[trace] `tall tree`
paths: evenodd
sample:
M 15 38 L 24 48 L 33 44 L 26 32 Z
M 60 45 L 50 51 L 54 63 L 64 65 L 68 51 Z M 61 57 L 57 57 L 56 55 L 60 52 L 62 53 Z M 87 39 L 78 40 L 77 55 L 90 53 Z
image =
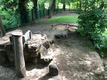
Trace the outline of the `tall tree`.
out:
M 80 10 L 82 5 L 82 0 L 80 0 Z
M 19 11 L 20 15 L 21 23 L 26 24 L 28 21 L 28 15 L 26 14 L 28 14 L 26 9 L 25 2 L 27 0 L 19 0 Z
M 2 22 L 1 15 L 0 18 L 0 27 L 2 34 L 3 37 L 5 34 L 5 30 Z
M 65 10 L 66 4 L 65 6 L 66 1 L 64 0 L 62 0 L 63 4 L 63 8 L 65 12 Z
M 33 0 L 35 12 L 36 15 L 35 15 L 37 18 L 37 12 L 38 0 Z
M 88 3 L 88 0 L 85 0 L 85 7 L 84 11 L 86 12 L 87 7 Z
M 49 18 L 51 18 L 53 13 L 54 7 L 55 9 L 56 0 L 53 0 L 51 6 L 49 10 Z

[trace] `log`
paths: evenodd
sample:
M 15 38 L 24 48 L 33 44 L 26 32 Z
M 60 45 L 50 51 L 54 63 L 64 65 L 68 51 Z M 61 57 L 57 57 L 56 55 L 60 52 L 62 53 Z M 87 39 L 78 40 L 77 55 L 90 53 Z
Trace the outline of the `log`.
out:
M 22 39 L 22 35 L 12 35 L 14 47 L 15 59 L 16 75 L 17 73 L 18 78 L 22 78 L 26 77 L 26 72 L 25 63 L 23 51 L 23 44 Z

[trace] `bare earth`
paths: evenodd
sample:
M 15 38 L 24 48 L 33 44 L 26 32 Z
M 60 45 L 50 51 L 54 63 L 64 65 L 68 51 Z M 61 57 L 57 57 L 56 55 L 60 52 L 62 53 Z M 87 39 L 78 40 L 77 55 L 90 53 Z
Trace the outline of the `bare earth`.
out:
M 75 29 L 78 29 L 74 26 L 70 26 L 68 29 L 70 30 L 70 32 L 68 36 L 66 38 L 64 37 L 57 39 L 55 39 L 54 47 L 52 47 L 54 55 L 54 59 L 53 60 L 50 64 L 51 64 L 55 63 L 58 67 L 59 71 L 59 75 L 54 77 L 50 76 L 47 75 L 49 71 L 49 70 L 48 66 L 45 66 L 42 64 L 31 65 L 27 66 L 27 77 L 23 79 L 19 79 L 22 80 L 106 80 L 105 77 L 105 73 L 103 63 L 103 61 L 95 50 L 92 43 L 88 40 L 80 36 L 81 35 L 77 33 L 76 34 Z M 48 38 L 52 39 L 55 33 L 56 35 L 61 27 L 66 26 L 61 24 L 59 25 L 58 25 L 56 30 L 53 30 L 51 24 L 47 24 L 49 25 L 42 25 L 34 26 L 19 28 L 24 32 L 25 32 L 30 29 L 33 33 L 43 33 L 47 35 L 48 37 Z M 11 69 L 0 66 L 0 80 L 18 80 L 16 76 L 15 71 L 13 68 Z M 73 23 L 69 23 L 67 24 L 71 24 Z M 57 32 L 56 31 L 57 29 Z

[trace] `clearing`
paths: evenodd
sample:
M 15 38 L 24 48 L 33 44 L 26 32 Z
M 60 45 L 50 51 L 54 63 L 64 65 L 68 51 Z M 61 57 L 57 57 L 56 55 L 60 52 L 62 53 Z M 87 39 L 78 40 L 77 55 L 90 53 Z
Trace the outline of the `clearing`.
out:
M 69 34 L 65 37 L 59 37 L 54 39 L 54 48 L 53 46 L 52 50 L 53 48 L 54 58 L 50 63 L 50 64 L 54 63 L 58 66 L 59 70 L 59 75 L 57 76 L 52 77 L 47 75 L 48 73 L 48 66 L 44 66 L 43 64 L 33 64 L 27 65 L 27 75 L 29 76 L 24 79 L 20 79 L 23 80 L 106 80 L 107 78 L 103 63 L 107 64 L 106 60 L 101 59 L 99 55 L 95 50 L 93 45 L 89 40 L 85 39 L 84 38 L 80 36 L 80 34 L 75 32 L 75 31 L 77 28 L 75 23 L 66 22 L 64 23 L 58 23 L 42 24 L 45 20 L 46 21 L 48 20 L 44 19 L 43 20 L 36 23 L 39 23 L 35 26 L 34 24 L 29 27 L 28 26 L 20 28 L 24 33 L 28 30 L 30 30 L 34 33 L 33 34 L 39 33 L 42 34 L 46 34 L 48 38 L 53 39 L 54 35 L 58 34 L 58 32 L 62 30 L 67 29 L 69 30 Z M 17 80 L 17 78 L 15 74 L 15 71 L 13 67 L 9 69 L 9 67 L 6 67 L 0 66 L 0 80 Z M 63 13 L 58 14 L 60 15 L 69 15 L 78 16 L 71 13 L 67 12 Z M 4 40 L 6 39 L 1 38 L 0 41 Z M 12 33 L 12 31 L 11 31 L 6 34 L 8 34 Z M 53 25 L 55 25 L 53 30 L 52 24 Z M 66 26 L 69 25 L 69 27 Z M 57 16 L 59 15 L 54 15 Z M 13 32 L 15 32 L 14 30 Z M 41 26 L 40 24 L 41 23 Z

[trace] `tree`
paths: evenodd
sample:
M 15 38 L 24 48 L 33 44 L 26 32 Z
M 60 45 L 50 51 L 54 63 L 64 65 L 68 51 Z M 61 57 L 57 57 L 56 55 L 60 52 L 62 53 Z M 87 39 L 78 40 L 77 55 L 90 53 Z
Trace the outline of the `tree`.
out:
M 38 0 L 33 0 L 33 1 L 35 12 L 36 15 L 35 15 L 37 18 L 37 12 Z
M 53 13 L 54 8 L 56 3 L 56 0 L 53 0 L 51 6 L 49 10 L 49 18 L 51 18 Z
M 86 12 L 87 7 L 88 3 L 88 0 L 85 0 L 85 7 L 84 11 Z
M 28 14 L 26 10 L 25 1 L 27 0 L 19 0 L 19 11 L 20 15 L 21 23 L 25 24 L 29 21 L 28 20 L 27 14 Z
M 80 8 L 81 10 L 82 2 L 82 1 L 80 0 Z
M 2 22 L 1 15 L 0 18 L 0 27 L 2 34 L 3 37 L 5 34 L 5 30 L 3 25 Z
M 66 4 L 65 6 L 66 1 L 64 0 L 62 0 L 63 4 L 63 8 L 65 12 L 65 10 Z

